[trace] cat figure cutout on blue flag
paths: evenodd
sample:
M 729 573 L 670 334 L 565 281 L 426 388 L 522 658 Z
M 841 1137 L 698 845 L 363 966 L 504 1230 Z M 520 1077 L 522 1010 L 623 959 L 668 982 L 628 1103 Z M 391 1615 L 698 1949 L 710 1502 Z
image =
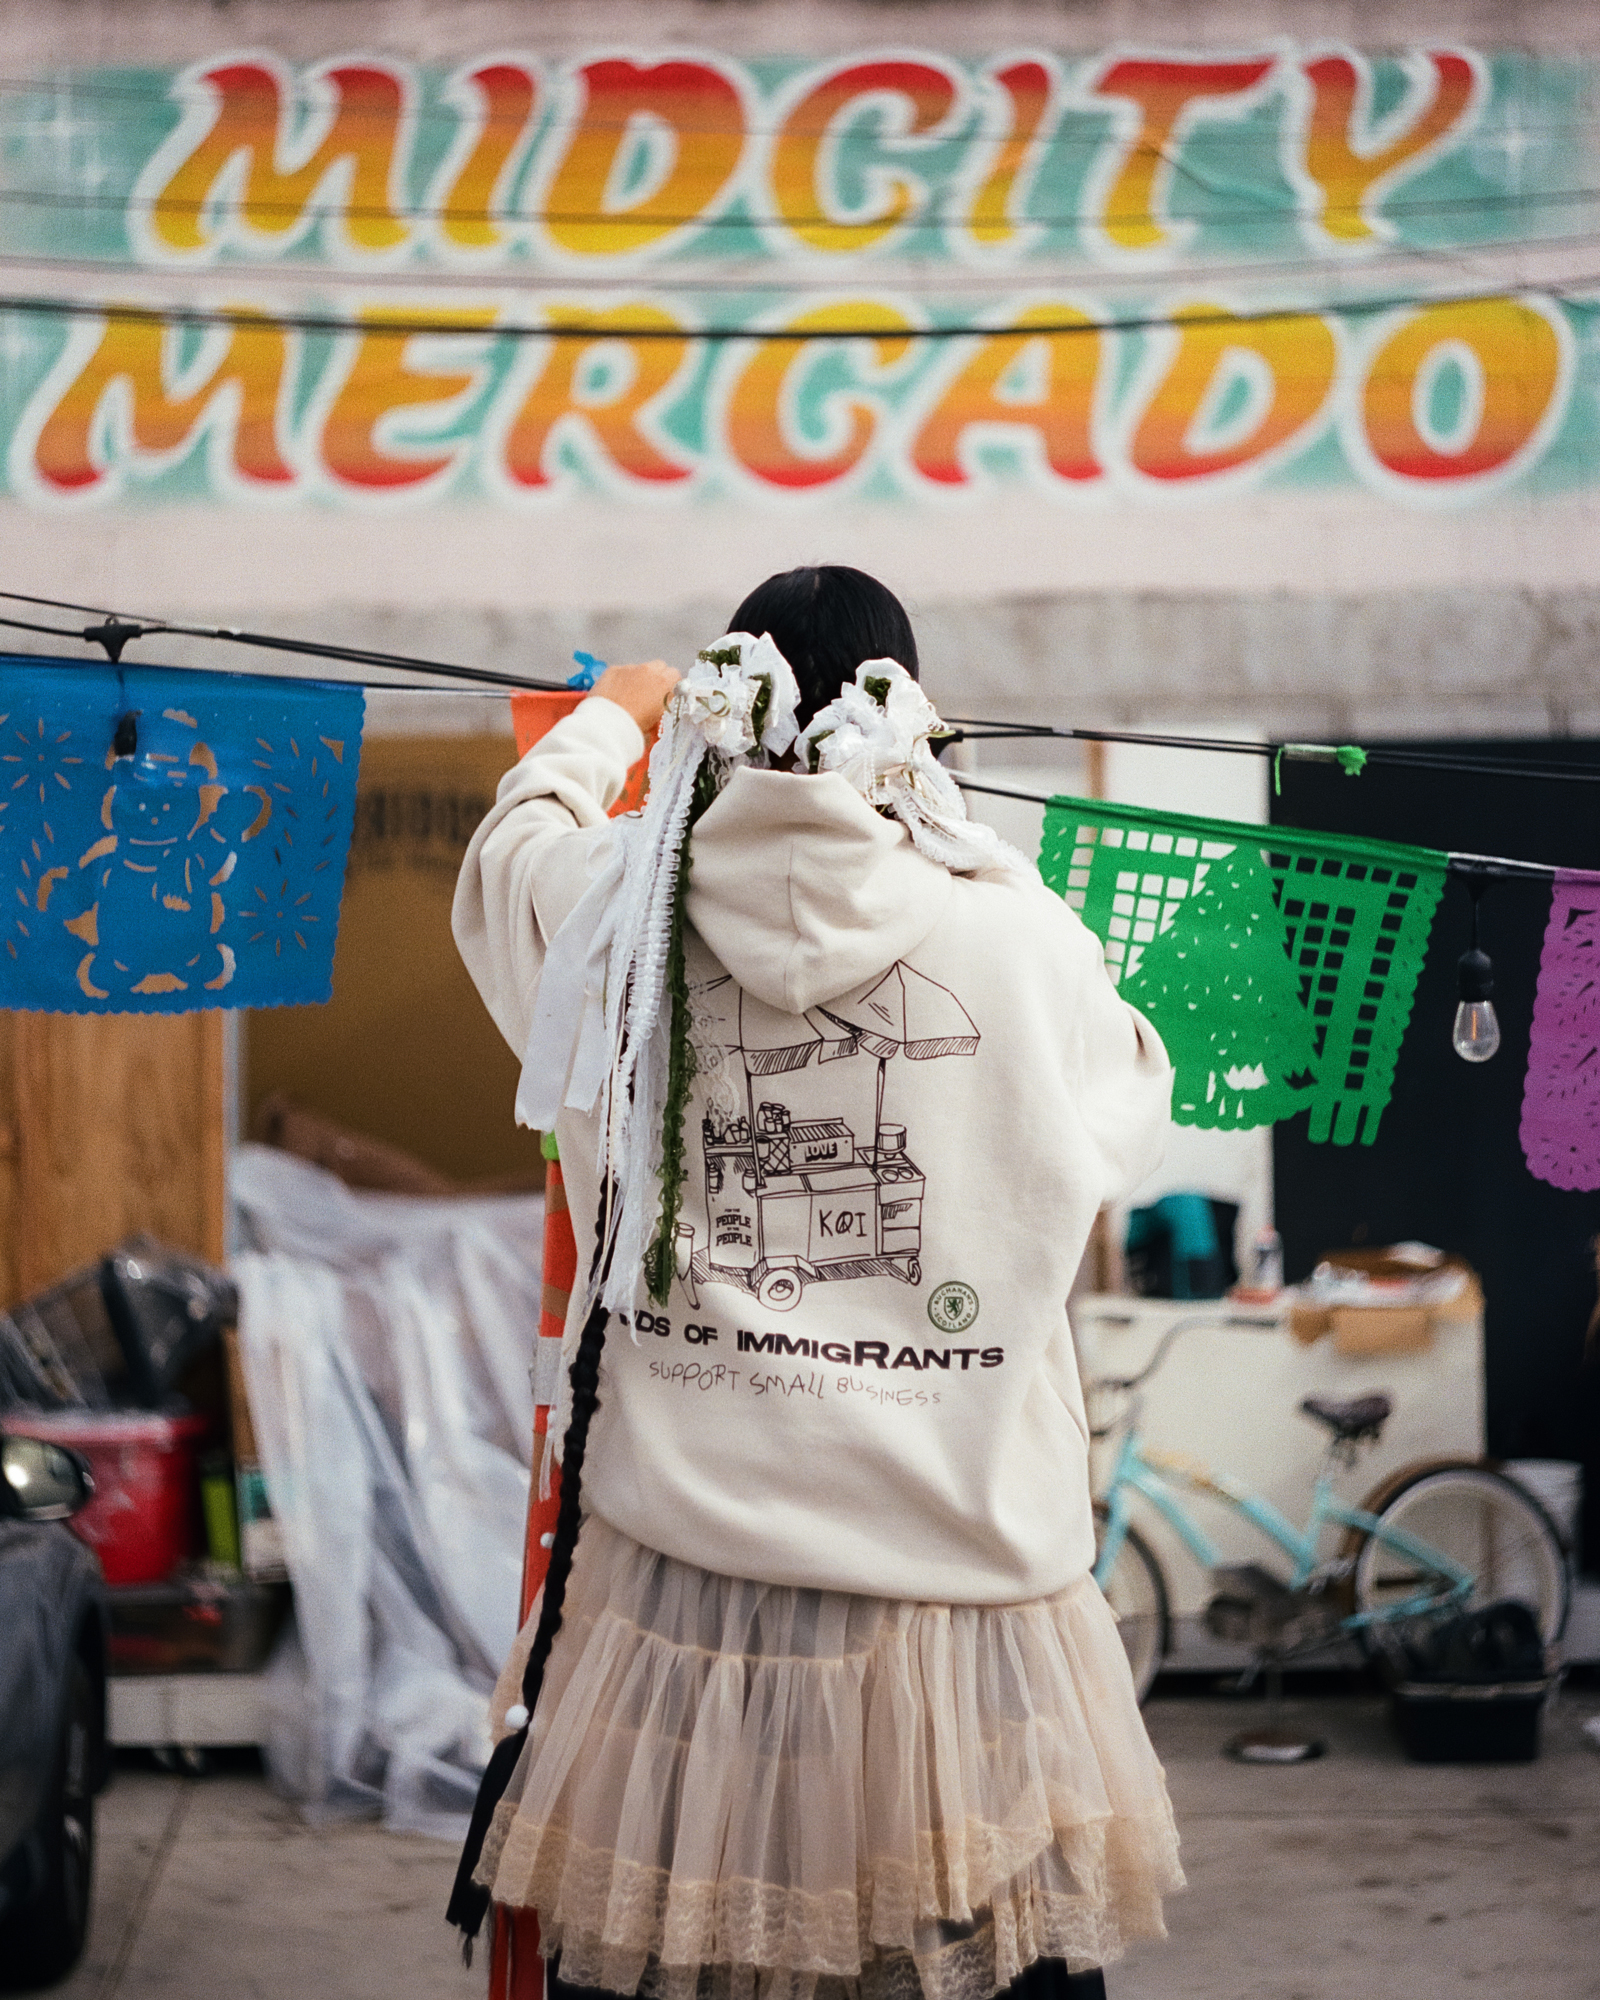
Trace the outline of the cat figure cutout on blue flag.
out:
M 365 698 L 359 688 L 278 678 L 11 658 L 0 666 L 0 1007 L 72 1013 L 172 1013 L 313 1003 L 329 999 L 345 866 L 353 825 Z

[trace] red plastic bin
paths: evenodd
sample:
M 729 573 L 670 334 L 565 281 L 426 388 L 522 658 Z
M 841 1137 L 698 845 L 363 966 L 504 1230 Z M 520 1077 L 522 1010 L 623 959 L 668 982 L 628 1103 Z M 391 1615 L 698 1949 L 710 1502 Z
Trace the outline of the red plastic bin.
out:
M 109 1585 L 162 1582 L 182 1562 L 202 1552 L 203 1537 L 196 1454 L 209 1425 L 203 1416 L 69 1410 L 56 1412 L 12 1411 L 3 1418 L 5 1429 L 78 1449 L 89 1461 L 95 1481 L 95 1497 L 70 1523 L 71 1530 L 97 1552 Z

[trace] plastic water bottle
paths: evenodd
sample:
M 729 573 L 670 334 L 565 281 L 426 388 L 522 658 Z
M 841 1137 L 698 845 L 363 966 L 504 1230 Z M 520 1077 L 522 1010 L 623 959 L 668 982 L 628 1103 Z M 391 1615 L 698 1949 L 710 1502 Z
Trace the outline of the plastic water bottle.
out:
M 1250 1291 L 1257 1293 L 1274 1295 L 1282 1290 L 1284 1282 L 1283 1248 L 1281 1237 L 1274 1227 L 1265 1227 L 1256 1234 L 1252 1249 L 1252 1271 L 1250 1281 Z

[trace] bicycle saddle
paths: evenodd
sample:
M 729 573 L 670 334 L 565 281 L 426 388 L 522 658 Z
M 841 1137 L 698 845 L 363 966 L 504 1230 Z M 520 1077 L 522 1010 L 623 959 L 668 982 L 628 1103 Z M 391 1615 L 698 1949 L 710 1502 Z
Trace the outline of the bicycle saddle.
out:
M 1391 1397 L 1382 1393 L 1372 1393 L 1345 1401 L 1315 1396 L 1304 1398 L 1299 1407 L 1302 1411 L 1330 1429 L 1339 1441 L 1376 1440 L 1393 1408 Z

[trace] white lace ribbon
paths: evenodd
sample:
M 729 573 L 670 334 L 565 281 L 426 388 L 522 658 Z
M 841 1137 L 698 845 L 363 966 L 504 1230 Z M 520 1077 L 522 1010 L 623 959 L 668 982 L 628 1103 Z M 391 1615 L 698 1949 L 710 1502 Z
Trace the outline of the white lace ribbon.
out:
M 559 1109 L 593 1110 L 604 1077 L 608 1054 L 604 1039 L 604 982 L 607 956 L 612 940 L 617 892 L 622 880 L 624 854 L 621 842 L 614 842 L 600 872 L 556 933 L 547 952 L 525 1048 L 515 1105 L 517 1123 L 539 1132 L 552 1130 Z
M 672 690 L 651 762 L 649 793 L 642 813 L 621 818 L 607 862 L 552 939 L 541 975 L 515 1103 L 519 1123 L 549 1131 L 563 1108 L 600 1113 L 600 1183 L 615 1190 L 602 1226 L 609 1273 L 603 1288 L 604 1303 L 614 1310 L 632 1307 L 639 1273 L 657 1227 L 670 1024 L 666 978 L 680 853 L 701 766 L 710 758 L 719 787 L 733 767 L 785 754 L 796 740 L 799 690 L 787 662 L 768 635 L 730 634 L 706 649 Z

